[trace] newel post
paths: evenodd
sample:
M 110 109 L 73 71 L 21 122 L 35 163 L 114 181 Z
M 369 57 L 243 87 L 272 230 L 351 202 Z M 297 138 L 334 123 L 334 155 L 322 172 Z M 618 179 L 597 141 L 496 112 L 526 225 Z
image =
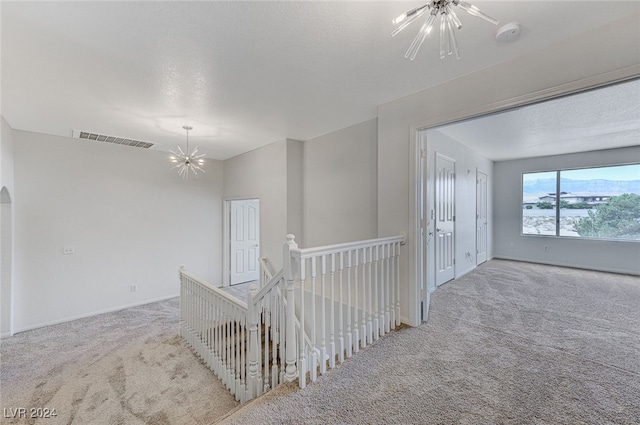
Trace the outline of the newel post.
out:
M 284 245 L 283 250 L 283 267 L 284 277 L 286 284 L 286 293 L 287 307 L 286 311 L 285 338 L 285 361 L 286 363 L 284 381 L 291 382 L 297 377 L 296 356 L 295 311 L 294 284 L 297 272 L 295 260 L 291 257 L 291 251 L 298 248 L 293 234 L 286 235 L 287 241 Z
M 256 285 L 251 285 L 249 291 L 247 304 L 248 308 L 248 316 L 247 318 L 249 327 L 248 354 L 248 359 L 249 363 L 248 367 L 247 388 L 247 399 L 250 400 L 258 396 L 259 376 L 258 364 L 259 360 L 258 324 L 258 315 L 253 302 L 254 298 L 257 293 L 257 289 Z

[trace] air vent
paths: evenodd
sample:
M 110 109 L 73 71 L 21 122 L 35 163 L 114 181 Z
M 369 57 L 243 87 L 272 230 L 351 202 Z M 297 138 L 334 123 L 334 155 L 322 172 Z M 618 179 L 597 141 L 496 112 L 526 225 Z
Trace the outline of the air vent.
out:
M 154 143 L 147 142 L 126 138 L 105 135 L 88 132 L 77 130 L 72 130 L 73 138 L 92 140 L 101 142 L 117 144 L 135 147 L 146 148 L 150 148 Z

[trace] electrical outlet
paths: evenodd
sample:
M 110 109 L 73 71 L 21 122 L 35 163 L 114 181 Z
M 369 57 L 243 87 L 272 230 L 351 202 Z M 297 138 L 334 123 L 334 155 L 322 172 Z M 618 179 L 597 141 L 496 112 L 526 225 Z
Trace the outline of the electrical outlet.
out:
M 137 292 L 137 285 L 130 285 L 130 292 Z
M 66 246 L 64 247 L 63 248 L 63 255 L 68 255 L 75 254 L 75 247 L 73 246 Z
M 545 252 L 549 252 L 549 246 L 545 245 L 544 248 L 544 250 Z

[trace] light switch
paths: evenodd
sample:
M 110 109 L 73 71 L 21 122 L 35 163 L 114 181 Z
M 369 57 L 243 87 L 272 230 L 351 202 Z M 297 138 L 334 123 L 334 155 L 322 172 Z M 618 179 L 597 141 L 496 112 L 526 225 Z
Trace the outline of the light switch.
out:
M 63 253 L 64 255 L 68 255 L 75 254 L 75 247 L 73 246 L 67 246 L 63 247 Z

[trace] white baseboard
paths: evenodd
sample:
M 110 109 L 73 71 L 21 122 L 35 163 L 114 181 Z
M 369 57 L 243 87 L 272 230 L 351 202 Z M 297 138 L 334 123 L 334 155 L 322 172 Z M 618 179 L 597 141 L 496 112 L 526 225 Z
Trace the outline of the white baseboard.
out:
M 629 275 L 635 275 L 640 276 L 640 271 L 634 270 L 628 270 L 612 268 L 587 266 L 582 264 L 575 264 L 566 262 L 558 261 L 543 261 L 524 259 L 515 257 L 503 256 L 494 256 L 493 259 L 499 259 L 532 263 L 539 264 L 543 264 L 564 267 L 606 272 Z
M 50 326 L 84 318 L 96 316 L 102 314 L 119 311 L 130 308 L 153 303 L 179 297 L 179 292 L 178 294 L 156 298 L 139 302 L 115 307 L 84 314 L 72 316 L 66 318 L 49 321 L 27 326 L 19 329 L 14 332 L 15 334 L 48 326 Z
M 9 337 L 13 335 L 9 332 L 7 332 L 5 333 L 0 334 L 0 339 L 4 339 Z

